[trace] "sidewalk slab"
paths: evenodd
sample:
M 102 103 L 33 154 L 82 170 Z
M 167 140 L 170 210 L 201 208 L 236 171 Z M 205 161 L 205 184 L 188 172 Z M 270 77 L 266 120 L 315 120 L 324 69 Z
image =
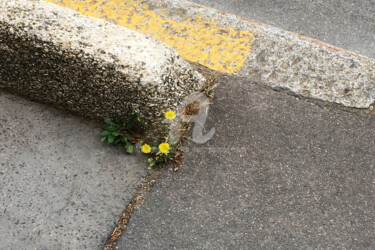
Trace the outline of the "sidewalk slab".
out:
M 103 249 L 106 240 L 116 225 L 119 215 L 134 196 L 142 177 L 147 174 L 147 161 L 139 155 L 127 155 L 122 147 L 117 148 L 100 142 L 100 124 L 87 121 L 37 103 L 0 91 L 0 249 Z
M 214 98 L 205 127 L 208 132 L 214 126 L 216 133 L 206 144 L 197 145 L 189 141 L 185 144 L 184 163 L 176 174 L 167 170 L 156 184 L 143 205 L 133 213 L 127 229 L 118 243 L 119 249 L 308 249 L 312 248 L 335 249 L 375 249 L 375 243 L 375 157 L 375 118 L 345 111 L 301 99 L 260 86 L 242 78 L 222 77 Z

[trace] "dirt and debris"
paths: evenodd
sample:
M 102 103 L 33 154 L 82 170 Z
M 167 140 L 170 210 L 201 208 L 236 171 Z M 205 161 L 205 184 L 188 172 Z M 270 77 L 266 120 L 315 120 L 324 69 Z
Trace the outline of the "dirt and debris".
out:
M 118 238 L 122 235 L 128 224 L 132 213 L 135 209 L 142 205 L 145 199 L 151 190 L 156 181 L 160 176 L 163 172 L 163 169 L 155 168 L 149 172 L 149 174 L 141 179 L 141 184 L 133 198 L 119 217 L 118 223 L 106 242 L 104 250 L 109 250 L 118 249 L 116 245 Z

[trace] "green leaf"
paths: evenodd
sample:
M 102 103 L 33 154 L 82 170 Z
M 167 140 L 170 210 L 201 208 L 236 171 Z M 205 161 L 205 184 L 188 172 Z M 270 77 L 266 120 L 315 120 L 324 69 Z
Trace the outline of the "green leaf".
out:
M 108 135 L 108 137 L 107 138 L 109 139 L 107 139 L 108 143 L 113 143 L 115 138 L 113 135 Z
M 127 153 L 133 153 L 133 145 L 131 143 L 127 142 L 126 141 L 125 148 Z
M 153 168 L 151 167 L 155 166 L 156 162 L 154 161 L 150 163 L 149 166 L 149 167 Z
M 125 125 L 125 129 L 128 130 L 132 129 L 134 125 L 135 121 L 136 120 L 129 120 L 129 122 Z
M 113 126 L 105 124 L 104 126 L 103 126 L 105 130 L 112 132 L 116 131 L 118 129 L 114 126 Z
M 107 135 L 111 134 L 111 132 L 107 130 L 105 130 L 100 134 L 103 136 L 109 136 Z
M 111 133 L 114 137 L 116 137 L 120 135 L 121 134 L 116 131 L 115 131 Z
M 122 120 L 121 120 L 120 116 L 116 116 L 114 120 L 116 124 L 122 125 L 120 124 L 122 124 Z
M 121 136 L 121 140 L 124 144 L 125 143 L 127 142 L 127 138 L 125 136 Z
M 114 142 L 114 144 L 119 144 L 117 143 L 121 142 L 121 138 L 117 137 Z
M 133 140 L 133 137 L 129 134 L 124 134 L 124 138 L 125 136 L 127 140 Z
M 136 110 L 129 118 L 129 119 L 126 125 L 126 129 L 128 130 L 132 129 L 137 121 L 141 122 L 141 119 L 139 111 Z
M 104 142 L 106 140 L 106 136 L 105 136 L 101 138 L 101 142 Z

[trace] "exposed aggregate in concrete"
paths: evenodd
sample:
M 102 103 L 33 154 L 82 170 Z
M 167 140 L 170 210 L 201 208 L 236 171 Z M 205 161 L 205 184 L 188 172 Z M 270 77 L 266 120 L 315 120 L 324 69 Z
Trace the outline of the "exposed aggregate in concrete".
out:
M 369 108 L 371 104 L 375 101 L 375 62 L 371 59 L 355 55 L 348 52 L 305 37 L 297 38 L 295 34 L 287 32 L 283 34 L 277 29 L 261 27 L 257 32 L 255 41 L 242 70 L 238 75 L 245 76 L 256 81 L 277 89 L 284 89 L 297 95 L 331 102 L 341 104 L 348 107 L 363 108 Z
M 143 35 L 132 30 L 80 14 L 76 12 L 53 4 L 38 0 L 32 1 L 22 0 L 0 1 L 1 10 L 0 15 L 0 88 L 4 88 L 10 91 L 42 102 L 54 104 L 82 115 L 98 119 L 108 116 L 120 115 L 124 117 L 128 116 L 134 109 L 138 109 L 148 122 L 154 121 L 162 117 L 165 110 L 174 109 L 181 100 L 190 93 L 201 88 L 205 78 L 190 67 L 178 54 L 175 50 L 151 37 Z

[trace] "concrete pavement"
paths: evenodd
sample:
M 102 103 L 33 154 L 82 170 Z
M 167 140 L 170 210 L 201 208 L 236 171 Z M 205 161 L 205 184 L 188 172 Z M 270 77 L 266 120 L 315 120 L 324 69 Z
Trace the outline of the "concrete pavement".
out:
M 141 184 L 141 177 L 147 174 L 147 166 L 146 159 L 137 155 L 127 155 L 124 148 L 110 146 L 100 142 L 100 124 L 88 121 L 54 109 L 41 104 L 29 101 L 2 91 L 0 95 L 0 181 L 1 185 L 0 198 L 0 249 L 102 249 L 107 238 L 115 227 L 120 213 L 131 200 Z
M 280 93 L 239 78 L 222 77 L 216 92 L 205 127 L 208 132 L 213 126 L 216 130 L 214 137 L 205 144 L 199 145 L 189 142 L 185 144 L 188 151 L 178 174 L 167 171 L 158 181 L 143 205 L 133 213 L 127 229 L 118 243 L 118 249 L 317 249 L 375 249 L 375 157 L 375 117 L 345 111 Z

